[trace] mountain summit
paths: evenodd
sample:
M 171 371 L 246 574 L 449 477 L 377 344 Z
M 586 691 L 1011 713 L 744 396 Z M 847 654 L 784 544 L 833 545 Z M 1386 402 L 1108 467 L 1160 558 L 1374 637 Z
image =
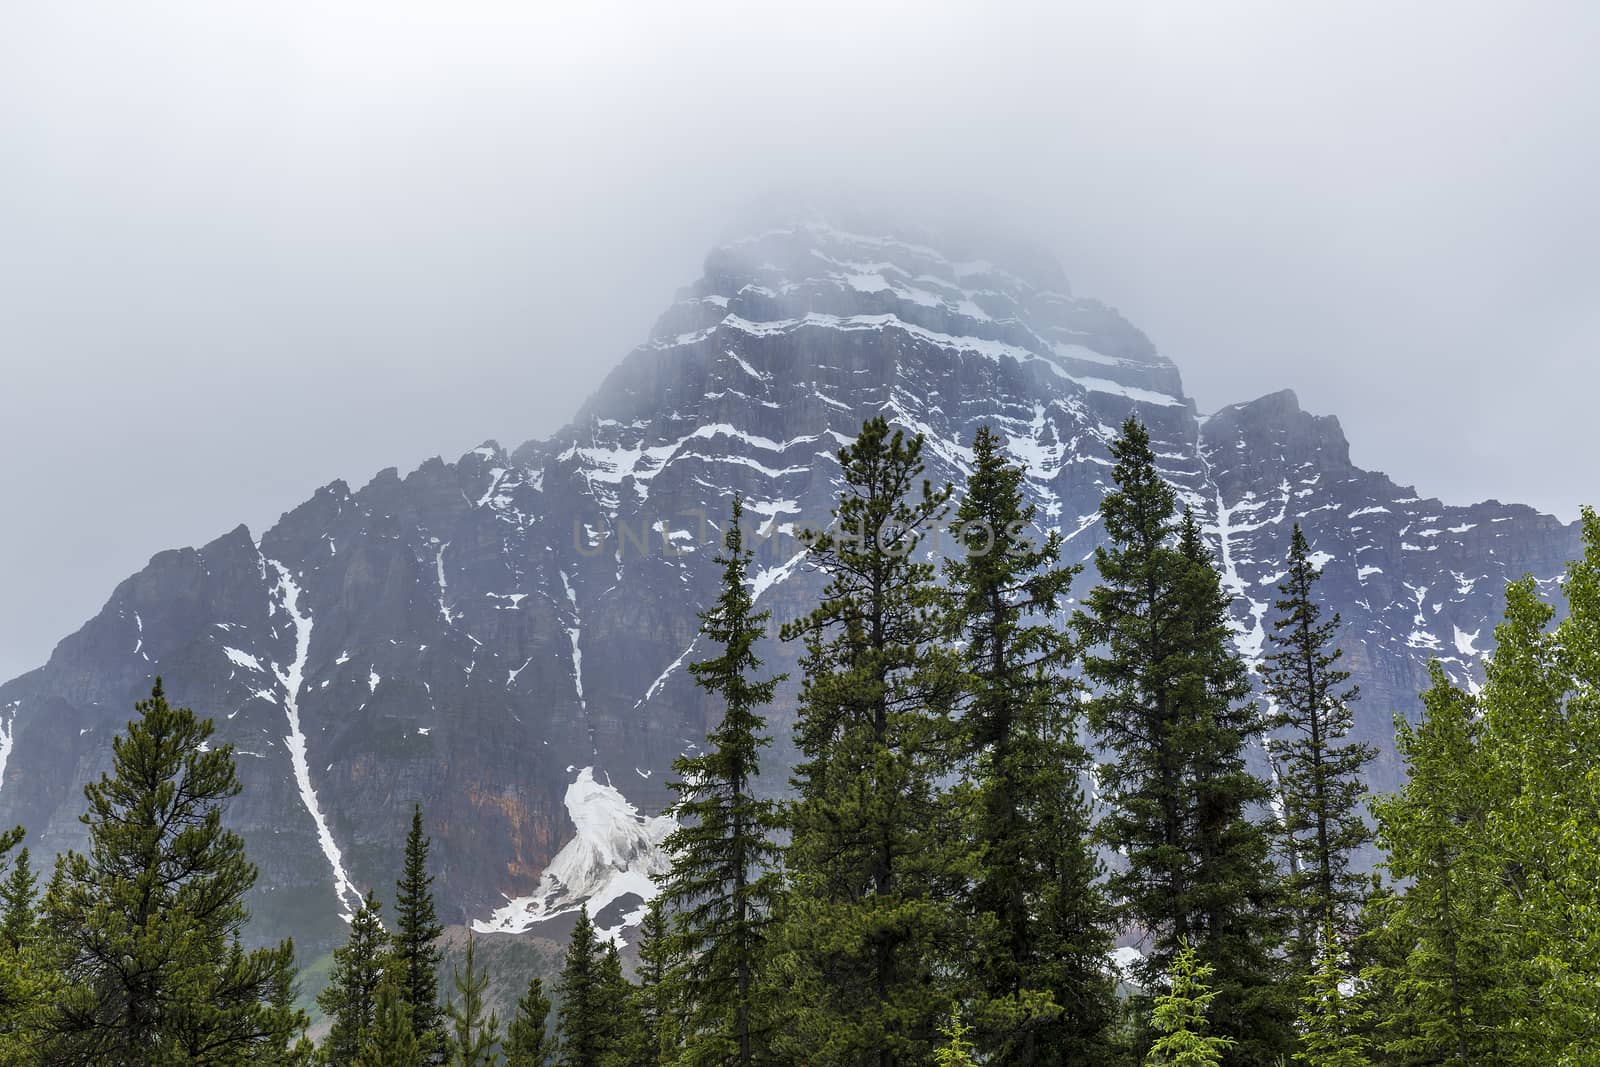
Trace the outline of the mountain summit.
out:
M 1578 550 L 1577 528 L 1518 505 L 1447 506 L 1354 465 L 1337 419 L 1306 414 L 1288 391 L 1199 416 L 1173 363 L 1110 307 L 1073 294 L 1060 267 L 1041 256 L 814 221 L 770 229 L 723 245 L 565 429 L 508 453 L 493 442 L 405 475 L 386 469 L 359 490 L 331 482 L 258 537 L 240 526 L 202 547 L 165 551 L 115 589 L 102 611 L 58 645 L 46 665 L 0 686 L 0 823 L 27 825 L 36 851 L 83 846 L 82 787 L 109 765 L 110 741 L 159 672 L 171 699 L 217 719 L 219 741 L 235 744 L 244 792 L 228 812 L 262 871 L 252 906 L 261 937 L 289 931 L 314 947 L 331 943 L 365 887 L 391 884 L 413 802 L 423 803 L 434 836 L 442 917 L 492 930 L 523 930 L 591 902 L 608 931 L 634 921 L 660 860 L 670 761 L 698 744 L 716 713 L 691 682 L 699 612 L 715 597 L 719 571 L 711 559 L 732 494 L 742 493 L 758 547 L 755 593 L 780 622 L 803 612 L 819 591 L 793 533 L 826 520 L 838 486 L 837 450 L 874 414 L 926 436 L 930 478 L 957 481 L 967 472 L 973 431 L 988 423 L 1029 468 L 1028 489 L 1043 524 L 1063 532 L 1070 558 L 1088 559 L 1102 537 L 1097 510 L 1109 476 L 1108 444 L 1130 412 L 1147 423 L 1166 475 L 1204 523 L 1233 605 L 1239 645 L 1251 657 L 1262 651 L 1293 523 L 1302 524 L 1327 577 L 1320 590 L 1344 619 L 1339 637 L 1361 690 L 1356 737 L 1382 745 L 1372 785 L 1395 785 L 1391 715 L 1414 712 L 1430 657 L 1471 685 L 1498 618 L 1504 584 L 1528 571 L 1549 584 Z M 784 787 L 794 683 L 773 708 L 767 788 Z M 795 650 L 773 643 L 763 653 L 776 670 L 791 665 Z

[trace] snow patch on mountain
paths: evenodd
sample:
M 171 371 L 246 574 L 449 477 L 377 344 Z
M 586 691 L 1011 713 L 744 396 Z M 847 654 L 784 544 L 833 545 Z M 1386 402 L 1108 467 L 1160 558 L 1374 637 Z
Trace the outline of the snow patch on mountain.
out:
M 289 617 L 295 631 L 295 658 L 286 669 L 273 664 L 273 672 L 284 690 L 283 705 L 288 720 L 289 732 L 285 739 L 302 802 L 314 822 L 322 850 L 332 870 L 336 896 L 343 908 L 342 918 L 349 922 L 363 899 L 343 866 L 341 853 L 321 810 L 310 777 L 305 737 L 301 729 L 298 700 L 308 659 L 313 622 L 309 609 L 302 615 L 299 605 L 301 591 L 285 566 L 274 560 L 266 560 L 279 576 L 276 590 L 279 600 L 272 605 L 273 613 L 281 608 Z
M 644 816 L 613 785 L 595 780 L 593 767 L 584 767 L 565 793 L 565 805 L 577 832 L 552 859 L 533 895 L 509 899 L 487 919 L 473 922 L 476 932 L 522 933 L 537 923 L 574 911 L 586 903 L 591 916 L 599 915 L 608 905 L 630 894 L 641 899 L 639 908 L 625 916 L 619 924 L 597 929 L 601 937 L 616 940 L 624 927 L 636 925 L 643 917 L 643 906 L 657 894 L 654 879 L 667 872 L 671 861 L 660 846 L 677 824 L 671 816 Z

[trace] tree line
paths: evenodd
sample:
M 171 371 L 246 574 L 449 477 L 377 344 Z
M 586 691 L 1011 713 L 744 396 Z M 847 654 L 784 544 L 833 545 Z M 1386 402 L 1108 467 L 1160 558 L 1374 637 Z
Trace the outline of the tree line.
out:
M 723 532 L 719 597 L 700 618 L 711 656 L 690 669 L 721 711 L 704 747 L 674 762 L 670 869 L 644 913 L 633 971 L 580 910 L 554 986 L 534 978 L 504 1024 L 489 1010 L 473 937 L 441 1003 L 439 938 L 421 809 L 414 812 L 390 932 L 372 893 L 361 903 L 319 1001 L 331 1024 L 318 1046 L 295 1007 L 293 945 L 244 951 L 242 899 L 256 875 L 221 814 L 238 787 L 228 746 L 210 747 L 211 723 L 166 702 L 159 683 L 114 747 L 112 771 L 87 788 L 89 851 L 62 856 L 42 894 L 18 828 L 0 840 L 10 870 L 0 888 L 0 1051 L 8 1063 L 580 1067 L 1226 1064 L 1230 1067 L 1589 1063 L 1600 1037 L 1600 518 L 1583 513 L 1584 556 L 1566 572 L 1562 620 L 1532 579 L 1512 584 L 1483 687 L 1459 689 L 1435 662 L 1419 723 L 1395 717 L 1408 782 L 1394 795 L 1366 798 L 1361 773 L 1376 751 L 1350 739 L 1355 699 L 1306 536 L 1294 527 L 1257 684 L 1232 639 L 1228 597 L 1194 516 L 1160 475 L 1146 429 L 1130 418 L 1115 443 L 1093 585 L 1076 601 L 1060 535 L 1035 538 L 1023 478 L 997 433 L 980 428 L 961 491 L 925 479 L 921 440 L 872 419 L 840 454 L 842 485 L 829 527 L 800 534 L 826 586 L 813 608 L 778 631 L 801 650 L 791 801 L 759 788 L 768 707 L 784 677 L 767 672 L 757 653 L 772 620 L 754 607 L 739 499 Z M 929 532 L 953 513 L 956 552 L 931 552 Z M 1356 855 L 1375 845 L 1381 870 L 1363 874 Z

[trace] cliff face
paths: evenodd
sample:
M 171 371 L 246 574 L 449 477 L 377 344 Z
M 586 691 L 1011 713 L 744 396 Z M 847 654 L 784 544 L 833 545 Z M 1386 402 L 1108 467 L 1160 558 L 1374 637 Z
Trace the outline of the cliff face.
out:
M 1552 582 L 1578 547 L 1577 529 L 1518 505 L 1445 506 L 1354 465 L 1336 419 L 1309 415 L 1285 392 L 1198 417 L 1173 364 L 1109 307 L 1072 295 L 1057 265 L 808 222 L 724 246 L 566 429 L 508 453 L 491 441 L 450 463 L 433 459 L 405 477 L 388 469 L 357 491 L 335 481 L 256 538 L 241 526 L 204 547 L 160 553 L 39 668 L 0 687 L 0 822 L 26 824 L 37 852 L 81 846 L 82 786 L 109 765 L 110 740 L 159 672 L 171 697 L 217 719 L 219 740 L 236 744 L 245 791 L 230 811 L 263 875 L 252 904 L 262 937 L 291 931 L 314 948 L 335 938 L 360 889 L 391 884 L 412 803 L 424 804 L 434 837 L 443 917 L 508 931 L 546 922 L 589 899 L 611 927 L 629 921 L 661 858 L 656 850 L 671 758 L 700 741 L 715 711 L 691 684 L 698 613 L 715 595 L 718 532 L 733 492 L 743 493 L 759 551 L 758 599 L 780 622 L 805 610 L 820 587 L 799 556 L 795 529 L 825 523 L 838 485 L 837 449 L 874 413 L 926 436 L 930 478 L 960 480 L 974 429 L 987 422 L 1006 435 L 1045 525 L 1063 531 L 1071 558 L 1088 559 L 1102 535 L 1096 512 L 1111 472 L 1107 445 L 1130 412 L 1149 425 L 1166 474 L 1205 523 L 1234 604 L 1241 649 L 1254 656 L 1262 648 L 1292 523 L 1301 523 L 1325 567 L 1322 592 L 1344 619 L 1340 637 L 1362 690 L 1357 733 L 1383 746 L 1373 787 L 1395 785 L 1391 715 L 1414 712 L 1429 657 L 1470 683 L 1491 640 L 1505 583 L 1527 572 Z M 794 683 L 774 707 L 767 786 L 783 788 Z M 770 641 L 764 655 L 775 671 L 792 666 L 794 650 Z

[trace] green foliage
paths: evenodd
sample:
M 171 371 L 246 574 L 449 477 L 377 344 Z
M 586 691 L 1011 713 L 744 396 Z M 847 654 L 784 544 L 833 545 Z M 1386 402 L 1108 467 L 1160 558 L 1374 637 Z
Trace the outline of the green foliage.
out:
M 702 1041 L 698 1050 L 679 1050 L 682 1021 L 681 999 L 683 992 L 679 979 L 680 943 L 669 927 L 662 896 L 657 895 L 649 903 L 639 929 L 639 965 L 636 975 L 639 984 L 630 991 L 630 1014 L 636 1021 L 632 1044 L 623 1054 L 628 1063 L 646 1065 L 671 1061 L 680 1056 L 679 1064 L 695 1063 L 697 1051 L 702 1055 L 711 1052 L 712 1042 Z M 716 1052 L 718 1063 L 739 1062 L 740 1047 L 735 1040 L 722 1045 Z M 725 1025 L 720 1031 L 727 1036 L 727 1029 Z
M 680 824 L 663 845 L 673 861 L 658 898 L 674 906 L 672 946 L 662 937 L 650 938 L 659 973 L 654 985 L 657 998 L 676 997 L 685 1012 L 683 1063 L 750 1064 L 762 1055 L 766 1044 L 764 1020 L 757 1011 L 756 981 L 764 953 L 773 902 L 779 890 L 774 837 L 779 822 L 774 802 L 756 797 L 751 787 L 759 772 L 759 750 L 770 743 L 759 708 L 770 702 L 781 676 L 758 681 L 761 664 L 754 647 L 765 637 L 768 612 L 754 613 L 747 577 L 751 554 L 743 548 L 742 503 L 736 496 L 718 562 L 723 568 L 722 591 L 715 605 L 701 616 L 701 636 L 722 649 L 719 655 L 690 665 L 698 684 L 723 705 L 722 719 L 708 737 L 704 753 L 674 760 L 674 813 Z M 656 1026 L 666 1021 L 664 1004 L 650 1008 Z M 681 966 L 673 967 L 669 958 L 681 957 Z
M 949 1020 L 940 1026 L 938 1033 L 947 1040 L 935 1050 L 934 1061 L 936 1067 L 976 1067 L 977 1061 L 972 1057 L 976 1047 L 967 1039 L 973 1028 L 962 1022 L 960 1004 L 952 1004 Z
M 1115 489 L 1106 495 L 1100 512 L 1111 545 L 1095 550 L 1100 583 L 1088 593 L 1074 623 L 1085 641 L 1084 672 L 1097 688 L 1088 705 L 1089 723 L 1112 758 L 1097 768 L 1107 812 L 1098 829 L 1101 839 L 1127 857 L 1127 866 L 1111 873 L 1108 883 L 1125 916 L 1151 934 L 1147 978 L 1167 967 L 1189 941 L 1217 975 L 1215 1029 L 1237 1041 L 1236 1062 L 1270 1064 L 1291 1046 L 1289 999 L 1274 987 L 1274 952 L 1280 940 L 1278 882 L 1270 864 L 1267 830 L 1251 817 L 1268 793 L 1244 765 L 1245 744 L 1262 727 L 1249 696 L 1248 672 L 1232 645 L 1227 599 L 1191 513 L 1176 516 L 1176 496 L 1157 471 L 1146 429 L 1130 417 L 1113 447 Z
M 783 629 L 784 638 L 804 640 L 804 670 L 796 738 L 803 757 L 792 779 L 800 797 L 790 810 L 791 839 L 785 855 L 792 882 L 774 959 L 772 1001 L 784 1011 L 777 1036 L 784 1056 L 813 1064 L 853 1064 L 873 1056 L 881 1066 L 927 1062 L 936 1039 L 936 1026 L 952 997 L 948 986 L 960 947 L 956 887 L 965 883 L 959 829 L 938 785 L 953 765 L 954 726 L 949 713 L 959 688 L 960 668 L 943 638 L 942 597 L 921 542 L 945 508 L 950 489 L 934 490 L 922 477 L 922 439 L 892 433 L 881 418 L 870 420 L 839 457 L 844 485 L 829 529 L 804 533 L 810 563 L 828 577 L 822 601 L 812 613 Z
M 1355 986 L 1354 978 L 1345 967 L 1332 925 L 1324 927 L 1314 970 L 1309 978 L 1298 1016 L 1299 1046 L 1294 1058 L 1312 1067 L 1371 1067 L 1369 1033 L 1375 1016 L 1367 1006 L 1367 995 L 1356 987 L 1346 992 L 1345 985 Z
M 1356 743 L 1340 744 L 1354 724 L 1350 704 L 1358 695 L 1356 687 L 1344 687 L 1350 673 L 1338 667 L 1343 651 L 1333 646 L 1340 620 L 1337 614 L 1324 621 L 1313 590 L 1320 573 L 1311 561 L 1309 545 L 1298 523 L 1293 530 L 1287 572 L 1278 585 L 1280 597 L 1271 630 L 1272 648 L 1259 668 L 1276 711 L 1268 725 L 1279 733 L 1269 742 L 1283 807 L 1283 833 L 1292 866 L 1287 885 L 1297 932 L 1292 952 L 1299 971 L 1307 971 L 1316 955 L 1319 932 L 1330 923 L 1343 934 L 1349 935 L 1362 898 L 1363 877 L 1351 868 L 1352 854 L 1373 837 L 1359 809 L 1363 791 L 1361 771 L 1378 754 L 1373 746 Z
M 0 941 L 14 953 L 20 952 L 33 938 L 37 925 L 37 875 L 32 869 L 29 848 L 22 847 L 0 890 Z M 18 842 L 22 836 L 20 826 L 4 836 L 0 841 L 0 859 L 14 846 L 7 841 L 14 836 Z
M 437 919 L 432 889 L 433 878 L 428 869 L 429 838 L 424 834 L 421 806 L 416 805 L 405 847 L 403 873 L 397 884 L 396 928 L 392 941 L 392 954 L 399 973 L 400 993 L 407 1006 L 413 1029 L 426 1064 L 442 1062 L 445 1054 L 446 1036 L 438 997 L 438 972 L 442 954 L 437 942 L 444 929 Z
M 551 1002 L 544 992 L 542 980 L 536 976 L 531 979 L 528 990 L 518 1002 L 515 1013 L 508 1027 L 503 1049 L 506 1067 L 551 1067 L 557 1060 L 557 1043 L 553 1034 L 549 1032 Z
M 587 908 L 582 907 L 570 939 L 558 986 L 560 1035 L 560 1067 L 600 1067 L 614 1020 L 605 1015 L 605 992 L 602 987 L 601 952 Z
M 1176 1067 L 1220 1067 L 1224 1056 L 1236 1042 L 1230 1037 L 1209 1034 L 1208 1016 L 1217 994 L 1208 983 L 1215 969 L 1200 962 L 1194 949 L 1186 944 L 1181 944 L 1171 963 L 1167 976 L 1167 988 L 1155 1001 L 1151 1020 L 1152 1028 L 1158 1035 L 1145 1061 L 1148 1065 L 1172 1065 Z
M 304 1025 L 304 1017 L 292 1008 L 293 944 L 246 952 L 239 943 L 248 916 L 242 901 L 257 877 L 238 836 L 221 825 L 226 803 L 240 791 L 230 746 L 210 747 L 213 725 L 188 709 L 169 706 L 158 678 L 149 699 L 135 706 L 140 716 L 113 742 L 113 771 L 86 787 L 89 853 L 67 853 L 44 905 L 52 965 L 63 985 L 41 1025 L 50 1063 L 156 1064 L 180 1061 L 231 1064 L 283 1062 Z
M 333 953 L 333 964 L 328 984 L 318 996 L 317 1003 L 331 1021 L 331 1027 L 322 1047 L 322 1054 L 329 1067 L 343 1067 L 354 1064 L 376 1019 L 379 991 L 390 965 L 391 940 L 381 921 L 381 905 L 370 890 L 352 918 L 347 943 Z M 401 979 L 392 984 L 403 984 Z
M 1112 1014 L 1111 982 L 1104 965 L 1111 919 L 1099 884 L 1100 868 L 1089 842 L 1089 812 L 1080 782 L 1089 757 L 1076 738 L 1076 686 L 1068 672 L 1076 653 L 1069 634 L 1053 623 L 1080 568 L 1061 564 L 1058 532 L 1037 543 L 1031 537 L 1034 509 L 1023 502 L 1024 470 L 1005 461 L 1001 437 L 985 426 L 974 435 L 973 470 L 957 512 L 958 554 L 944 565 L 951 596 L 947 611 L 950 635 L 961 641 L 966 690 L 960 715 L 963 783 L 955 797 L 965 813 L 964 842 L 976 871 L 967 901 L 974 923 L 970 971 L 981 995 L 976 1016 L 988 1061 L 1013 1065 L 1098 1059 Z
M 463 969 L 453 969 L 454 995 L 444 1010 L 450 1026 L 448 1064 L 452 1067 L 486 1067 L 497 1062 L 500 1037 L 498 1016 L 486 1007 L 484 994 L 488 984 L 488 975 L 475 966 L 475 937 L 469 932 Z
M 415 1033 L 410 1008 L 403 990 L 403 972 L 397 965 L 391 968 L 378 989 L 372 1026 L 362 1036 L 353 1067 L 422 1067 L 423 1053 Z

